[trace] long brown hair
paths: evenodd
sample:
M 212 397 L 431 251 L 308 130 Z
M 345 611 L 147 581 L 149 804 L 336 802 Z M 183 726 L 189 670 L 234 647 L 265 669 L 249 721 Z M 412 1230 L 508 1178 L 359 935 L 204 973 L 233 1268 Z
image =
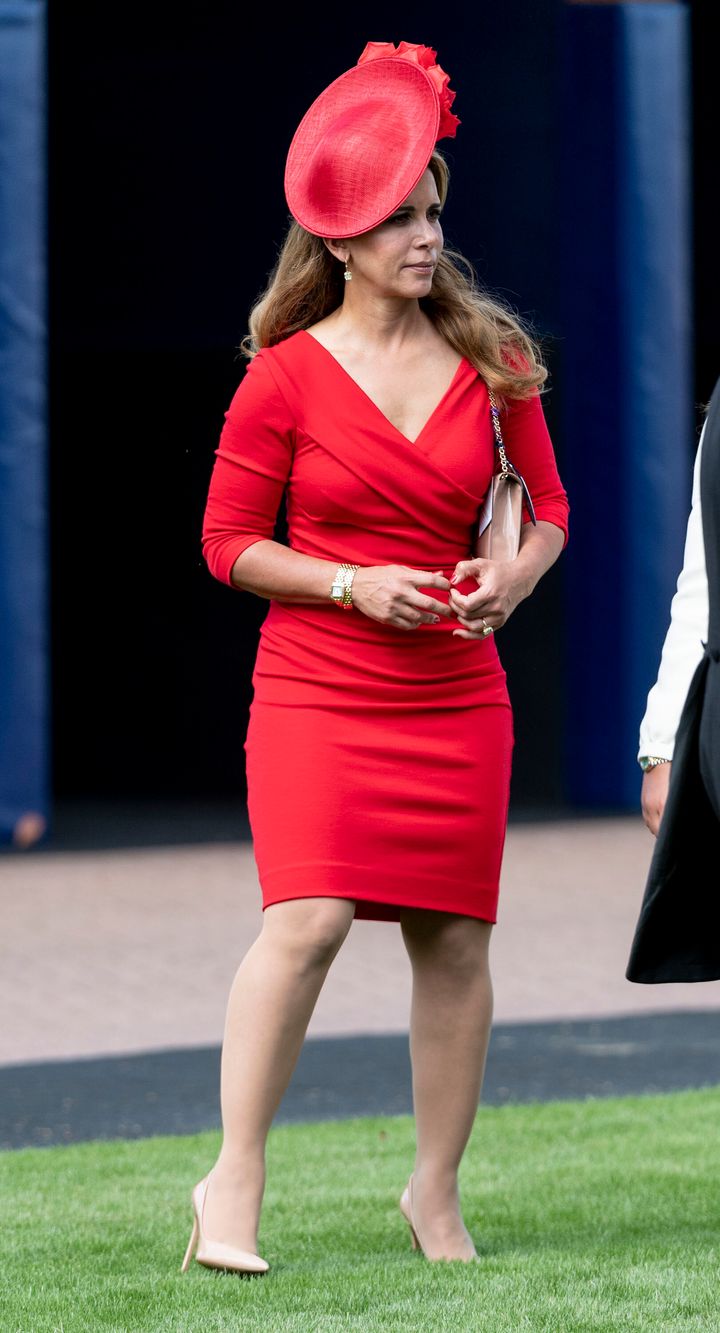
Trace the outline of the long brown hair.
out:
M 528 398 L 548 378 L 537 341 L 526 325 L 509 306 L 480 288 L 472 264 L 457 252 L 443 249 L 435 270 L 431 290 L 419 303 L 446 341 L 469 360 L 499 397 Z M 343 268 L 324 243 L 293 220 L 265 290 L 251 310 L 248 333 L 239 348 L 247 358 L 322 320 L 343 303 Z M 434 177 L 441 203 L 446 201 L 450 172 L 444 158 L 435 150 L 428 165 Z

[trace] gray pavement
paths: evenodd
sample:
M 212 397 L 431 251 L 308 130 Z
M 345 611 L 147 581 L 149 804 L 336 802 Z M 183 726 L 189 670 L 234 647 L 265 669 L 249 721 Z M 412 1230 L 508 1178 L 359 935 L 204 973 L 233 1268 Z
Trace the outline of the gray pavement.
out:
M 89 830 L 82 849 L 75 845 L 0 856 L 0 1093 L 13 1104 L 1 1124 L 6 1145 L 40 1141 L 44 1119 L 50 1135 L 45 1141 L 63 1141 L 63 1101 L 71 1100 L 74 1068 L 85 1110 L 66 1120 L 73 1139 L 80 1124 L 92 1136 L 88 1105 L 98 1107 L 97 1125 L 114 1134 L 120 1122 L 150 1126 L 147 1132 L 172 1132 L 172 1100 L 162 1095 L 163 1077 L 179 1092 L 180 1072 L 197 1090 L 195 1124 L 218 1123 L 216 1067 L 227 993 L 239 961 L 261 927 L 262 915 L 252 844 L 232 838 L 229 818 L 217 841 L 195 842 L 203 821 L 190 822 L 159 845 L 95 847 Z M 497 1087 L 510 1089 L 509 1097 L 594 1094 L 604 1088 L 630 1087 L 617 1070 L 605 1078 L 612 1058 L 644 1070 L 633 1091 L 671 1085 L 673 1067 L 684 1070 L 682 1087 L 720 1081 L 713 1022 L 720 1008 L 720 983 L 639 987 L 625 981 L 624 970 L 653 844 L 638 817 L 523 823 L 510 825 L 501 890 L 500 920 L 492 936 L 496 1007 L 492 1061 L 497 1062 Z M 326 1040 L 365 1038 L 344 1048 L 349 1070 L 361 1049 L 367 1078 L 375 1081 L 375 1108 L 408 1104 L 405 1049 L 412 978 L 398 923 L 357 921 L 336 957 L 308 1029 L 306 1067 L 325 1070 L 314 1094 L 318 1112 L 358 1106 L 357 1082 L 342 1075 L 340 1047 L 333 1051 Z M 118 1081 L 119 1061 L 140 1092 L 122 1116 L 103 1120 L 100 1108 L 104 1093 Z M 170 1107 L 169 1118 L 152 1119 L 147 1093 Z M 290 1114 L 306 1118 L 313 1100 L 302 1094 Z M 17 1098 L 36 1109 L 26 1118 Z M 39 1088 L 48 1091 L 45 1115 Z
M 191 1134 L 220 1127 L 219 1088 L 220 1046 L 0 1067 L 0 1149 L 67 1144 L 91 1139 L 142 1138 L 154 1135 Z M 482 1099 L 484 1105 L 651 1093 L 720 1083 L 720 1021 L 713 1011 L 689 1011 L 681 1013 L 533 1024 L 497 1024 L 493 1029 Z M 316 1121 L 359 1116 L 412 1113 L 411 1072 L 406 1034 L 309 1038 L 306 1042 L 274 1122 Z

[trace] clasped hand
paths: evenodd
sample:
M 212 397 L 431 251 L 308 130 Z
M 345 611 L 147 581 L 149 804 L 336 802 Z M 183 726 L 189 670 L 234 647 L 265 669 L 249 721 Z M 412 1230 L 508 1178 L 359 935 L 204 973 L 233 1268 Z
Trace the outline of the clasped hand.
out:
M 477 591 L 462 595 L 455 587 L 451 587 L 450 605 L 457 616 L 461 628 L 453 630 L 453 635 L 473 639 L 484 637 L 488 629 L 496 630 L 502 627 L 527 592 L 517 566 L 512 562 L 500 562 L 479 558 L 474 558 L 458 562 L 451 583 L 458 583 L 473 577 L 478 585 Z
M 359 568 L 354 577 L 352 597 L 354 605 L 371 618 L 409 630 L 425 623 L 439 623 L 440 616 L 457 618 L 460 627 L 452 631 L 455 636 L 481 640 L 490 629 L 495 630 L 503 626 L 527 591 L 514 564 L 474 558 L 458 562 L 451 581 L 439 571 L 432 573 L 398 565 Z M 440 587 L 450 593 L 448 604 L 422 593 L 419 588 Z M 453 585 L 470 578 L 476 579 L 478 589 L 464 595 Z

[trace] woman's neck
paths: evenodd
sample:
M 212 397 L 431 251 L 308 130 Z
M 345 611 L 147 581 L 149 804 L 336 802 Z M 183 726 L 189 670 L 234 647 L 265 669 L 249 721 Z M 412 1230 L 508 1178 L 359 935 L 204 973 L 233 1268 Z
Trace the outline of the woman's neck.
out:
M 427 336 L 430 321 L 421 309 L 416 299 L 394 298 L 384 298 L 347 291 L 342 305 L 324 321 L 326 329 L 340 342 L 362 348 L 381 349 L 389 354 L 400 352 L 403 347 Z

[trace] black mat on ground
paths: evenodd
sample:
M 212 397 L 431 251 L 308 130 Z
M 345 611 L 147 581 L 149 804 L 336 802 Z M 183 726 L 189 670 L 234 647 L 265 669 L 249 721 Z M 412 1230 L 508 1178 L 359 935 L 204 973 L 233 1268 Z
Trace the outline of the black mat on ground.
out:
M 87 1140 L 186 1134 L 219 1127 L 219 1047 L 209 1047 L 122 1056 L 0 1067 L 0 1146 L 4 1149 L 72 1143 Z M 586 1021 L 495 1025 L 482 1100 L 487 1104 L 659 1092 L 720 1084 L 720 1011 L 694 1011 Z M 307 1039 L 275 1123 L 412 1112 L 408 1038 L 401 1034 Z

